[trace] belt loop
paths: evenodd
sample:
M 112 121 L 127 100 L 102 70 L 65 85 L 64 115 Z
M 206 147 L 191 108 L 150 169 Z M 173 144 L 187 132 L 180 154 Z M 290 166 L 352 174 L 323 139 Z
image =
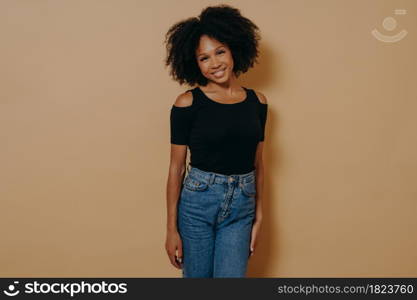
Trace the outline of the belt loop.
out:
M 209 183 L 211 186 L 213 183 L 215 178 L 215 174 L 213 172 L 210 176 Z
M 247 176 L 242 176 L 241 179 L 241 183 L 243 184 L 248 180 L 245 180 L 249 177 Z

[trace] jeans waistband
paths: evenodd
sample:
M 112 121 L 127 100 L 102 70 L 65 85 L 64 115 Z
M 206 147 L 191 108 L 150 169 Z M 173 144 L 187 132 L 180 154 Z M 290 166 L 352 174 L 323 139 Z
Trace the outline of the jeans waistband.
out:
M 197 179 L 203 180 L 203 181 L 211 184 L 214 183 L 232 182 L 243 183 L 249 183 L 255 180 L 255 170 L 248 173 L 242 174 L 238 174 L 228 175 L 212 172 L 204 171 L 192 166 L 189 164 L 187 168 L 189 175 Z

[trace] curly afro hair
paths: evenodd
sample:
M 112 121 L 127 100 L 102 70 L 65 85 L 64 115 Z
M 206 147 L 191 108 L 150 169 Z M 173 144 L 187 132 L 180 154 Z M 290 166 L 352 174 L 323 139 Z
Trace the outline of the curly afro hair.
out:
M 234 63 L 233 71 L 236 77 L 245 72 L 257 62 L 258 53 L 258 42 L 260 39 L 259 28 L 250 20 L 242 16 L 239 10 L 228 5 L 223 4 L 216 6 L 211 6 L 204 9 L 199 16 L 186 19 L 175 24 L 170 28 L 166 34 L 165 39 L 167 54 L 165 61 L 165 66 L 171 66 L 170 74 L 174 80 L 178 81 L 181 84 L 186 83 L 192 86 L 196 83 L 203 86 L 207 85 L 208 79 L 203 76 L 199 68 L 195 52 L 202 35 L 206 35 L 228 46 L 231 51 Z

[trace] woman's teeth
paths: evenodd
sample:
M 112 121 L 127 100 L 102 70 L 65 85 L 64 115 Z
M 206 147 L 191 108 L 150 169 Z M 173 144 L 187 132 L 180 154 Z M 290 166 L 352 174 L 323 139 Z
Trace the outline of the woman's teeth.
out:
M 225 72 L 225 69 L 221 70 L 220 70 L 212 74 L 214 75 L 214 76 L 219 78 L 223 76 Z

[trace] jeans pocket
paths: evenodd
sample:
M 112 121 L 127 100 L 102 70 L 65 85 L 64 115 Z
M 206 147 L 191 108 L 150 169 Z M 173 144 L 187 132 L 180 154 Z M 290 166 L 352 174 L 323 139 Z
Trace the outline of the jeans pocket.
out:
M 203 180 L 195 178 L 196 177 L 187 176 L 184 182 L 184 187 L 189 190 L 194 191 L 203 191 L 207 189 L 208 187 L 208 183 Z
M 250 197 L 254 197 L 256 194 L 256 187 L 255 180 L 252 180 L 254 181 L 242 183 L 241 186 L 242 192 L 245 196 Z

